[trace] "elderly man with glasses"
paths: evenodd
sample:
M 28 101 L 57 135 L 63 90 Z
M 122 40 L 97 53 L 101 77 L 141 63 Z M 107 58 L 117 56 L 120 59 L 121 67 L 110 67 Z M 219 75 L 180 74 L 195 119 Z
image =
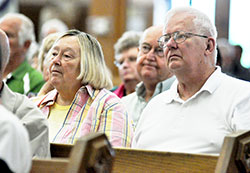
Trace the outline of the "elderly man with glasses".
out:
M 204 13 L 190 7 L 171 9 L 166 16 L 164 32 L 158 41 L 160 47 L 164 49 L 164 54 L 167 60 L 167 65 L 172 73 L 176 76 L 177 80 L 173 84 L 169 90 L 153 98 L 144 110 L 142 114 L 136 130 L 132 147 L 138 148 L 176 152 L 195 153 L 204 153 L 219 154 L 225 136 L 229 134 L 237 131 L 250 129 L 250 83 L 230 77 L 221 72 L 221 68 L 215 65 L 217 52 L 216 49 L 216 42 L 217 32 L 215 26 Z
M 168 89 L 169 89 L 175 78 L 169 71 L 166 63 L 166 59 L 163 53 L 163 49 L 159 46 L 157 40 L 162 34 L 163 26 L 152 26 L 145 30 L 141 39 L 139 43 L 139 51 L 136 64 L 137 71 L 142 81 L 137 86 L 135 92 L 127 96 L 122 98 L 123 103 L 125 104 L 129 113 L 132 118 L 135 128 L 138 121 L 143 110 L 151 98 Z

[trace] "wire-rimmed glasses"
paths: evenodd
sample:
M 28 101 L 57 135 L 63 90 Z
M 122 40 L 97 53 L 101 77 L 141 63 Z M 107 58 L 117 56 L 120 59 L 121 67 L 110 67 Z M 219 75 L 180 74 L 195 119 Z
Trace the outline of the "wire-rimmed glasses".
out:
M 159 47 L 164 48 L 167 46 L 168 41 L 172 38 L 173 38 L 173 39 L 177 45 L 178 44 L 179 44 L 185 41 L 186 39 L 191 37 L 192 36 L 196 36 L 204 38 L 208 38 L 208 36 L 196 34 L 188 32 L 181 31 L 177 31 L 172 33 L 162 35 L 158 40 Z

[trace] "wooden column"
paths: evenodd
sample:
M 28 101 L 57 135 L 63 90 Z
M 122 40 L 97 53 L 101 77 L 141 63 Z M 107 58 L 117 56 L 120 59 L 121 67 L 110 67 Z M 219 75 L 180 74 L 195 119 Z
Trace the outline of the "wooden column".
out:
M 122 34 L 125 30 L 126 26 L 126 0 L 92 0 L 90 3 L 88 14 L 89 18 L 89 20 L 87 20 L 87 29 L 91 22 L 95 23 L 94 24 L 94 26 L 93 26 L 87 30 L 88 32 L 96 37 L 101 44 L 103 49 L 104 54 L 106 63 L 113 75 L 113 81 L 114 85 L 119 85 L 120 81 L 118 73 L 118 69 L 115 66 L 113 62 L 114 62 L 114 51 L 113 46 L 117 40 Z M 92 22 L 96 18 L 107 18 L 108 22 L 110 22 L 109 24 L 109 28 L 108 32 L 101 34 L 94 31 L 98 24 L 98 22 Z
M 230 0 L 216 0 L 216 8 L 215 19 L 215 23 L 217 28 L 218 34 L 218 38 L 227 38 L 228 40 L 229 32 L 229 26 L 230 8 Z

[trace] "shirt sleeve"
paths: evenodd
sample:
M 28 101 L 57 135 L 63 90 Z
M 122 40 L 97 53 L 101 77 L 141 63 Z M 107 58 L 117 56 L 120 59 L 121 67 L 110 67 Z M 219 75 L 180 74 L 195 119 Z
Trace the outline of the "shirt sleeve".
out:
M 245 95 L 244 96 L 240 96 L 237 98 L 236 99 L 236 104 L 233 111 L 232 123 L 232 127 L 234 131 L 245 130 L 249 130 L 250 128 L 250 110 L 249 112 L 250 104 L 250 94 L 245 93 Z
M 131 147 L 131 145 L 133 134 L 132 121 L 127 112 L 124 106 L 121 102 L 119 98 L 115 97 L 112 98 L 108 98 L 104 106 L 104 109 L 101 115 L 99 132 L 100 131 L 105 132 L 105 133 L 109 139 L 113 147 Z
M 41 157 L 45 158 L 46 157 L 50 157 L 50 153 L 48 128 L 48 124 L 46 116 L 40 111 L 34 103 L 25 96 L 18 97 L 18 98 L 15 104 L 16 111 L 15 109 L 14 111 L 28 131 L 29 136 L 33 155 L 33 157 Z

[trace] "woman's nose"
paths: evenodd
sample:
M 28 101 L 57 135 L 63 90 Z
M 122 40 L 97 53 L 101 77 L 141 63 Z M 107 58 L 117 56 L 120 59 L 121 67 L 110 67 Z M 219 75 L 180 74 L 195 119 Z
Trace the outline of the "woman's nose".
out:
M 61 59 L 59 55 L 55 56 L 52 60 L 52 63 L 57 65 L 61 65 Z

